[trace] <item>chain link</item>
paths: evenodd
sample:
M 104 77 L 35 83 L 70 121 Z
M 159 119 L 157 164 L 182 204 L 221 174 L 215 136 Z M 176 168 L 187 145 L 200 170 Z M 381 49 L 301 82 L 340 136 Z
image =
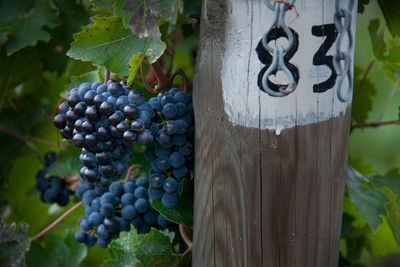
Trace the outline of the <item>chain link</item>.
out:
M 338 74 L 338 79 L 336 83 L 336 89 L 338 98 L 342 102 L 347 102 L 351 98 L 352 94 L 353 79 L 351 71 L 352 71 L 351 64 L 351 57 L 353 49 L 354 44 L 354 40 L 351 27 L 352 23 L 352 11 L 354 7 L 354 0 L 350 0 L 348 7 L 345 9 L 340 7 L 340 0 L 336 0 L 335 5 L 335 9 L 334 20 L 335 26 L 339 34 L 336 43 L 336 54 L 333 59 L 333 63 L 337 74 Z M 341 50 L 343 40 L 346 34 L 348 38 L 348 45 L 345 51 Z M 346 93 L 343 92 L 342 88 L 343 80 L 347 77 L 348 83 L 348 88 Z
M 262 84 L 264 91 L 273 96 L 281 97 L 289 94 L 295 90 L 297 85 L 294 78 L 293 74 L 288 68 L 284 60 L 284 57 L 289 50 L 293 47 L 294 43 L 294 37 L 292 32 L 287 25 L 285 21 L 285 15 L 286 11 L 290 9 L 294 6 L 295 0 L 293 0 L 290 2 L 276 1 L 272 4 L 270 0 L 266 0 L 266 4 L 274 13 L 274 20 L 267 33 L 263 36 L 262 40 L 262 44 L 265 49 L 272 55 L 272 62 L 265 72 L 262 77 Z M 279 70 L 285 72 L 288 77 L 289 81 L 288 85 L 284 85 L 279 88 L 279 92 L 273 90 L 269 87 L 268 83 L 268 79 L 271 74 L 275 74 Z M 273 47 L 269 45 L 267 40 L 268 32 L 269 32 L 278 28 L 281 28 L 286 35 L 289 43 L 285 46 L 279 45 L 279 46 L 275 43 Z

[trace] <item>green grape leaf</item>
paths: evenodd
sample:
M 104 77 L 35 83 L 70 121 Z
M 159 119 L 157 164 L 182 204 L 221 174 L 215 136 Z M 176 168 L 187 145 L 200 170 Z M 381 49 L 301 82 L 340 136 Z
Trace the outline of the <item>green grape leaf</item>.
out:
M 61 152 L 58 156 L 58 160 L 56 163 L 52 164 L 47 176 L 55 175 L 61 177 L 70 176 L 74 176 L 78 175 L 82 166 L 79 159 L 80 151 L 81 150 L 77 148 L 72 145 L 67 146 L 67 151 L 63 152 Z
M 114 12 L 114 8 L 113 7 L 115 3 L 115 0 L 94 0 L 90 2 L 92 3 L 92 9 L 94 12 L 98 12 L 100 16 L 112 16 Z
M 8 39 L 7 32 L 1 32 L 1 29 L 0 31 L 0 44 L 1 44 L 5 43 Z
M 3 221 L 0 221 L 0 266 L 13 266 L 17 267 L 22 266 L 26 266 L 25 261 L 25 255 L 30 247 L 30 243 L 27 234 L 29 226 L 23 222 L 18 223 L 18 225 L 15 223 L 7 224 Z
M 142 235 L 138 235 L 136 229 L 132 226 L 130 232 L 121 232 L 120 237 L 112 241 L 109 246 L 110 250 L 112 254 L 112 258 L 104 263 L 102 266 L 105 267 L 112 267 L 133 266 L 139 262 L 135 255 L 136 249 L 135 245 L 144 237 Z
M 27 46 L 35 46 L 38 41 L 49 41 L 51 37 L 50 33 L 46 29 L 51 29 L 58 25 L 59 21 L 58 22 L 57 12 L 54 8 L 51 1 L 45 0 L 32 0 L 28 1 L 20 0 L 16 0 L 12 1 L 0 1 L 0 28 L 5 28 L 9 37 L 8 41 L 6 42 L 7 52 L 10 55 L 19 50 Z
M 6 97 L 13 88 L 23 82 L 39 74 L 42 67 L 42 62 L 41 64 L 40 58 L 34 50 L 30 48 L 22 50 L 10 56 L 7 56 L 3 45 L 0 49 L 0 92 L 1 96 L 0 109 L 2 108 Z
M 136 34 L 140 37 L 149 37 L 157 42 L 161 42 L 161 36 L 159 28 L 159 17 L 162 17 L 166 21 L 173 24 L 176 24 L 179 12 L 183 5 L 182 0 L 166 0 L 162 1 L 156 0 L 117 0 L 114 6 L 116 15 L 123 17 L 123 22 L 126 28 L 130 28 L 132 32 Z
M 142 263 L 137 266 L 157 266 L 161 267 L 176 266 L 180 257 L 173 252 L 171 241 L 169 237 L 164 234 L 158 230 L 152 228 L 150 232 L 144 235 L 143 239 L 138 243 L 136 245 L 136 258 Z
M 130 63 L 129 64 L 130 69 L 129 72 L 129 77 L 127 83 L 127 85 L 129 88 L 134 80 L 134 79 L 139 68 L 141 63 L 145 56 L 141 54 L 137 54 L 139 55 L 134 55 L 131 59 Z
M 372 45 L 374 56 L 378 59 L 383 59 L 385 55 L 386 49 L 387 51 L 387 46 L 384 39 L 384 29 L 380 27 L 380 22 L 378 18 L 370 20 L 370 21 L 368 28 Z
M 191 228 L 193 227 L 193 202 L 194 204 L 193 198 L 194 194 L 193 189 L 194 191 L 193 179 L 191 180 L 184 179 L 182 187 L 182 190 L 177 206 L 173 208 L 168 208 L 162 205 L 161 200 L 156 200 L 152 201 L 152 205 L 154 209 L 155 209 L 159 212 L 168 220 L 185 226 Z
M 152 13 L 157 14 L 170 23 L 175 24 L 177 23 L 179 12 L 182 9 L 183 5 L 183 1 L 181 0 L 166 0 L 162 1 L 156 0 L 148 0 L 149 4 L 149 7 Z
M 376 173 L 377 172 L 373 169 L 372 165 L 364 163 L 362 159 L 363 158 L 357 158 L 349 157 L 348 162 L 348 164 L 358 171 L 361 174 L 365 176 L 371 175 Z
M 398 169 L 395 169 L 391 170 L 383 176 L 375 176 L 371 177 L 371 182 L 374 186 L 375 187 L 381 189 L 385 188 L 388 189 L 394 193 L 398 195 L 400 195 L 400 174 Z
M 179 260 L 177 267 L 188 267 L 192 266 L 192 249 L 186 251 L 183 255 Z
M 150 62 L 154 62 L 162 54 L 166 47 L 164 43 L 151 39 L 150 36 L 146 38 L 140 38 L 129 30 L 125 29 L 123 25 L 121 17 L 93 17 L 93 25 L 83 27 L 83 31 L 74 35 L 75 41 L 71 44 L 71 48 L 66 54 L 73 58 L 85 61 L 90 61 L 97 66 L 104 66 L 111 71 L 122 77 L 129 74 L 129 66 L 132 56 L 140 54 L 148 56 Z M 131 68 L 134 67 L 131 63 Z
M 382 222 L 380 216 L 386 214 L 385 209 L 385 204 L 389 201 L 385 194 L 384 194 L 378 189 L 368 188 L 365 184 L 369 182 L 369 179 L 361 175 L 361 174 L 351 167 L 348 167 L 348 176 L 346 184 L 347 184 L 349 195 L 351 202 L 355 204 L 361 216 L 369 225 L 374 234 L 375 234 L 377 228 Z
M 378 0 L 378 3 L 381 9 L 385 19 L 387 25 L 389 30 L 393 37 L 397 37 L 400 36 L 400 2 L 397 0 Z
M 356 65 L 354 67 L 354 86 L 355 90 L 353 91 L 354 97 L 353 95 L 352 112 L 352 119 L 356 124 L 364 123 L 368 118 L 368 113 L 372 110 L 373 104 L 373 99 L 377 92 L 375 85 L 370 78 L 366 78 L 361 89 L 360 86 L 365 70 Z
M 72 267 L 79 266 L 86 256 L 87 252 L 87 248 L 83 244 L 76 242 L 73 229 L 66 229 L 62 234 L 58 233 L 50 232 L 46 234 L 41 242 L 32 242 L 31 249 L 27 255 L 27 266 L 53 267 L 55 266 Z
M 389 48 L 387 54 L 384 59 L 383 62 L 384 63 L 383 67 L 385 71 L 386 75 L 394 81 L 395 81 L 400 78 L 400 38 L 397 38 L 393 39 L 389 39 Z
M 123 19 L 123 23 L 126 28 L 130 28 L 132 32 L 141 38 L 149 38 L 157 42 L 161 42 L 161 36 L 158 24 L 158 17 L 154 14 L 150 12 L 149 5 L 150 4 L 148 1 L 138 0 L 117 0 L 115 6 L 115 11 L 117 16 L 121 16 Z
M 363 13 L 365 9 L 365 6 L 369 4 L 369 0 L 359 0 L 358 3 L 358 13 Z

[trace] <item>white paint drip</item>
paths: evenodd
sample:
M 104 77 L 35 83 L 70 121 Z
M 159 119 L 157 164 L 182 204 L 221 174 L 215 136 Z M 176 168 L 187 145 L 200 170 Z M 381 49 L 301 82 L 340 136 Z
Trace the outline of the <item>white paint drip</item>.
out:
M 231 0 L 229 17 L 225 34 L 226 39 L 221 74 L 224 104 L 224 109 L 233 125 L 264 129 L 273 129 L 278 136 L 283 129 L 290 128 L 296 125 L 306 125 L 327 120 L 333 117 L 337 117 L 344 113 L 351 102 L 343 103 L 338 100 L 336 94 L 336 86 L 323 93 L 313 93 L 313 85 L 324 81 L 329 78 L 331 72 L 327 66 L 316 66 L 312 64 L 314 55 L 327 37 L 317 37 L 312 35 L 311 30 L 312 26 L 333 23 L 334 1 L 325 1 L 323 6 L 320 0 L 309 0 L 297 1 L 297 8 L 300 15 L 289 27 L 293 28 L 299 35 L 299 48 L 290 61 L 298 68 L 300 76 L 299 84 L 294 92 L 284 97 L 272 97 L 260 90 L 257 84 L 258 74 L 264 66 L 259 60 L 255 50 L 259 41 L 269 28 L 273 19 L 273 12 L 265 5 L 264 1 L 239 1 Z M 286 14 L 286 21 L 290 23 L 295 17 L 295 11 L 288 10 Z M 353 31 L 355 32 L 356 9 L 353 15 Z M 335 43 L 332 48 L 328 51 L 327 55 L 333 55 Z M 342 84 L 347 87 L 347 82 Z M 343 6 L 347 5 L 344 0 Z

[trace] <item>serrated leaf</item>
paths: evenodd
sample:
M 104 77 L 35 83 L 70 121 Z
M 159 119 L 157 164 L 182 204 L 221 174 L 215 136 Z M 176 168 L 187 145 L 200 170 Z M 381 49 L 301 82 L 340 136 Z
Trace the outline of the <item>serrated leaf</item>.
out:
M 387 25 L 389 30 L 394 37 L 400 36 L 400 2 L 397 0 L 378 0 L 378 3 L 381 9 L 385 19 Z
M 168 220 L 185 226 L 191 228 L 193 227 L 193 206 L 194 186 L 193 179 L 191 180 L 184 179 L 182 187 L 182 192 L 180 196 L 179 195 L 179 200 L 177 206 L 173 208 L 168 208 L 162 205 L 161 200 L 156 200 L 152 201 L 152 205 L 154 209 L 155 209 L 159 212 Z
M 136 256 L 138 260 L 142 263 L 142 266 L 153 266 L 162 267 L 176 266 L 180 257 L 173 252 L 171 243 L 169 237 L 165 236 L 161 231 L 152 228 L 150 232 L 144 235 L 143 239 L 136 246 Z
M 387 54 L 383 60 L 382 60 L 384 64 L 383 67 L 388 77 L 395 81 L 399 79 L 400 67 L 400 38 L 396 38 L 394 39 L 389 39 L 389 48 Z
M 82 166 L 79 160 L 80 151 L 81 150 L 71 145 L 69 145 L 67 150 L 65 152 L 61 152 L 58 156 L 58 160 L 56 163 L 52 164 L 51 168 L 48 173 L 48 176 L 55 175 L 61 177 L 78 175 L 80 170 Z
M 115 11 L 117 16 L 121 16 L 123 19 L 123 23 L 126 28 L 130 28 L 132 32 L 141 38 L 152 38 L 157 42 L 161 42 L 161 36 L 160 31 L 158 25 L 158 17 L 150 12 L 149 1 L 143 0 L 117 0 L 115 6 Z
M 66 229 L 62 234 L 59 234 L 52 232 L 47 233 L 40 242 L 36 241 L 32 243 L 31 251 L 27 255 L 27 262 L 28 266 L 52 267 L 56 266 L 71 267 L 79 266 L 85 257 L 87 253 L 87 248 L 83 244 L 76 242 L 74 235 L 74 231 L 70 229 Z
M 363 123 L 368 119 L 368 113 L 372 110 L 373 104 L 373 99 L 377 92 L 375 84 L 373 83 L 371 79 L 367 77 L 364 82 L 361 89 L 360 86 L 365 70 L 356 65 L 354 67 L 354 86 L 355 90 L 353 91 L 354 97 L 353 95 L 352 112 L 352 120 L 358 124 Z
M 124 76 L 129 74 L 129 63 L 134 55 L 142 54 L 148 56 L 150 62 L 155 61 L 162 54 L 166 47 L 164 43 L 159 43 L 150 38 L 140 38 L 129 30 L 125 29 L 123 25 L 121 17 L 93 17 L 94 24 L 83 27 L 83 31 L 74 35 L 75 41 L 72 43 L 67 55 L 73 58 L 85 61 L 92 61 L 95 66 L 104 66 L 109 70 L 120 76 Z
M 136 229 L 133 226 L 129 232 L 121 232 L 120 237 L 112 241 L 109 246 L 110 250 L 112 254 L 112 259 L 105 262 L 102 266 L 105 267 L 133 266 L 140 262 L 136 258 L 135 253 L 136 249 L 135 245 L 144 237 L 138 235 Z
M 161 1 L 157 0 L 149 0 L 149 7 L 152 13 L 156 14 L 160 16 L 167 21 L 173 24 L 176 24 L 178 16 L 180 10 L 183 6 L 183 1 L 181 0 L 165 0 Z
M 26 266 L 25 261 L 25 253 L 29 250 L 30 244 L 27 234 L 29 226 L 25 223 L 21 222 L 17 224 L 12 222 L 9 226 L 4 221 L 0 221 L 0 266 L 13 266 L 17 267 L 22 266 Z
M 384 39 L 384 29 L 380 27 L 380 23 L 379 19 L 371 19 L 368 28 L 373 49 L 374 55 L 377 59 L 382 59 L 384 56 L 387 49 L 387 46 Z
M 0 95 L 1 93 L 0 109 L 3 107 L 4 101 L 10 90 L 21 83 L 39 74 L 42 67 L 42 63 L 40 62 L 40 58 L 34 50 L 30 48 L 17 52 L 10 56 L 6 56 L 6 52 L 4 47 L 0 47 Z
M 51 35 L 44 27 L 51 29 L 58 25 L 59 21 L 58 22 L 57 12 L 54 8 L 51 1 L 47 0 L 32 0 L 28 1 L 20 0 L 15 0 L 11 1 L 0 1 L 0 28 L 6 28 L 8 33 L 10 36 L 6 44 L 8 56 L 9 55 L 27 46 L 34 46 L 39 41 L 49 41 Z
M 99 15 L 100 16 L 112 16 L 114 13 L 114 9 L 113 7 L 115 3 L 115 0 L 93 0 L 92 2 L 91 0 L 92 6 L 92 10 L 93 12 L 97 12 Z
M 131 59 L 129 66 L 130 67 L 128 80 L 127 82 L 127 86 L 130 87 L 132 83 L 133 82 L 137 72 L 145 56 L 141 54 L 137 54 L 139 55 L 134 55 Z
M 360 173 L 365 176 L 371 175 L 376 173 L 371 164 L 367 164 L 363 162 L 362 158 L 357 158 L 349 157 L 348 162 L 348 164 L 358 171 Z
M 374 186 L 375 187 L 381 189 L 385 188 L 388 189 L 394 193 L 400 195 L 400 174 L 398 169 L 395 169 L 390 171 L 383 176 L 375 176 L 371 177 L 371 182 Z
M 385 194 L 384 194 L 378 189 L 367 188 L 364 184 L 368 183 L 370 181 L 354 169 L 348 166 L 348 178 L 346 183 L 348 188 L 349 195 L 351 202 L 355 204 L 360 214 L 363 218 L 369 225 L 374 233 L 375 234 L 377 228 L 382 222 L 380 216 L 386 214 L 385 209 L 385 203 L 389 201 Z

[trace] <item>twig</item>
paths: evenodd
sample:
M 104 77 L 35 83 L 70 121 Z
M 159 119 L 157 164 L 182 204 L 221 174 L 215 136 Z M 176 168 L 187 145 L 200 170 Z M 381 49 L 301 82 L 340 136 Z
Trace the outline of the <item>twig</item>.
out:
M 110 71 L 108 70 L 106 70 L 105 75 L 104 84 L 107 85 L 107 83 L 110 77 Z
M 182 77 L 184 86 L 184 92 L 187 93 L 188 91 L 188 80 L 186 74 L 182 71 L 184 70 L 179 69 L 172 75 L 171 79 L 171 83 L 173 82 L 174 78 L 178 75 L 180 75 Z
M 19 140 L 28 146 L 32 149 L 38 152 L 37 148 L 27 139 L 21 135 L 10 129 L 6 128 L 2 126 L 0 126 L 0 131 L 13 137 Z
M 189 248 L 191 248 L 192 244 L 193 236 L 193 231 L 190 229 L 180 224 L 179 227 L 180 232 L 182 237 L 184 241 L 188 247 Z
M 51 224 L 44 229 L 38 234 L 29 240 L 32 242 L 40 238 L 45 234 L 51 230 L 64 219 L 70 214 L 78 208 L 83 204 L 83 201 L 80 201 L 63 214 Z
M 380 115 L 378 121 L 382 121 L 383 117 L 387 110 L 387 109 L 391 102 L 400 85 L 400 79 L 397 79 L 397 80 L 390 94 Z
M 144 76 L 143 68 L 143 64 L 141 62 L 140 69 L 141 75 L 143 83 L 144 83 L 147 90 L 148 91 L 151 93 L 155 93 L 156 91 L 156 90 L 152 88 L 149 84 L 147 80 Z
M 365 83 L 367 77 L 373 65 L 376 61 L 376 59 L 374 58 L 372 58 L 367 68 L 364 73 L 358 88 L 357 89 L 356 93 L 354 97 L 355 98 L 360 94 L 361 90 L 363 87 Z
M 28 139 L 35 142 L 49 145 L 54 146 L 61 148 L 66 148 L 62 145 L 60 145 L 56 143 L 50 141 L 44 140 L 38 138 L 32 137 L 28 137 Z
M 126 172 L 126 176 L 123 183 L 124 183 L 124 184 L 128 182 L 131 176 L 135 176 L 135 170 L 134 172 L 135 165 L 131 165 L 128 169 L 127 174 Z
M 157 80 L 158 83 L 156 89 L 158 91 L 169 88 L 171 84 L 171 80 L 167 78 L 167 77 L 164 72 L 160 63 L 160 57 L 158 60 L 151 64 L 151 66 L 153 69 L 155 73 Z
M 360 124 L 353 126 L 353 128 L 363 128 L 374 127 L 378 127 L 384 125 L 388 125 L 397 124 L 398 122 L 398 120 L 392 120 L 390 121 L 382 121 L 374 122 L 370 123 Z

